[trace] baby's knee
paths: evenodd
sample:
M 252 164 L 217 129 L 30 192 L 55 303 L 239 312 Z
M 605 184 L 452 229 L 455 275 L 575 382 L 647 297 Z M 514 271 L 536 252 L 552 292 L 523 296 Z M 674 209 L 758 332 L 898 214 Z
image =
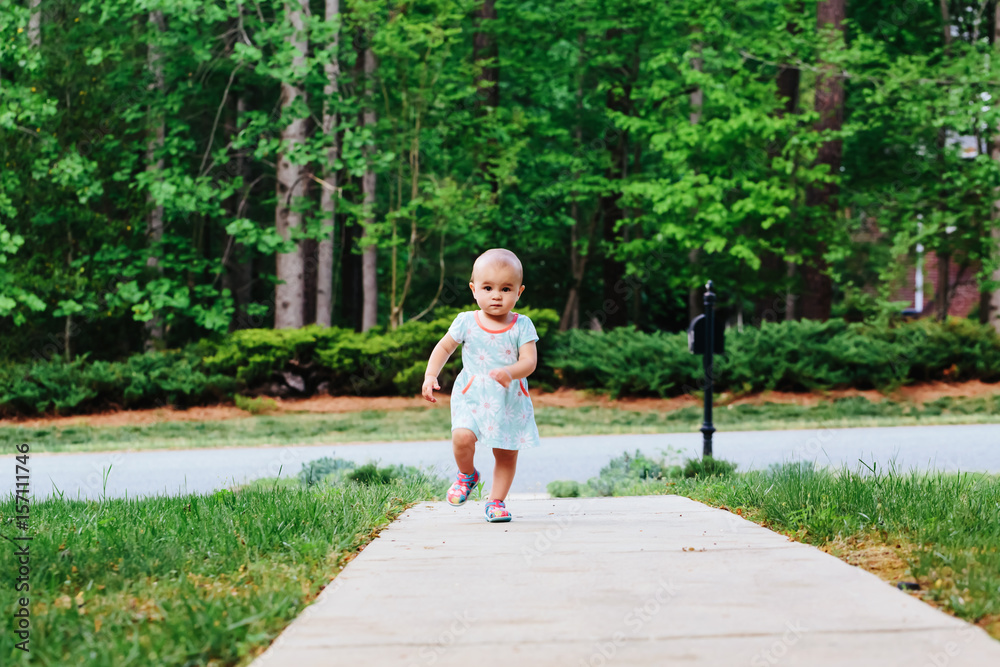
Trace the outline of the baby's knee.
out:
M 472 430 L 461 428 L 452 430 L 453 439 L 453 443 L 462 446 L 469 446 L 473 445 L 478 441 Z
M 508 450 L 500 448 L 493 448 L 493 453 L 496 460 L 503 463 L 514 462 L 517 460 L 518 450 Z

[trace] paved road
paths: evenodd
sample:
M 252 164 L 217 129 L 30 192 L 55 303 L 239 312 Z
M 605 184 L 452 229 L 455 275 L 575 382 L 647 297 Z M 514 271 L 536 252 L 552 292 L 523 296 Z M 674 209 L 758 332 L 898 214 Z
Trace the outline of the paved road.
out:
M 507 667 L 511 665 L 573 667 L 690 665 L 812 667 L 995 667 L 1000 664 L 1000 645 L 981 629 L 940 612 L 869 573 L 728 513 L 681 497 L 641 497 L 520 501 L 511 524 L 486 524 L 479 503 L 455 509 L 443 503 L 420 503 L 388 527 L 344 569 L 251 667 L 352 665 L 466 667 Z
M 36 500 L 51 495 L 57 487 L 68 498 L 98 498 L 106 491 L 108 497 L 131 497 L 164 493 L 209 492 L 235 482 L 277 475 L 288 476 L 297 474 L 305 462 L 324 456 L 337 456 L 362 463 L 370 460 L 433 467 L 450 477 L 454 466 L 448 441 L 397 443 L 205 449 L 166 451 L 71 454 L 34 454 L 31 458 L 31 481 Z M 894 458 L 899 469 L 967 470 L 1000 472 L 1000 424 L 986 425 L 731 432 L 716 433 L 714 455 L 737 462 L 744 471 L 786 461 L 809 460 L 824 465 L 857 465 L 859 458 L 886 468 Z M 522 452 L 512 493 L 543 493 L 548 482 L 558 478 L 584 481 L 597 474 L 610 458 L 635 449 L 654 455 L 669 447 L 679 451 L 684 458 L 701 454 L 701 433 L 684 434 L 594 436 L 543 438 L 541 448 Z M 0 491 L 5 495 L 14 489 L 13 454 L 7 455 L 8 471 L 0 475 Z M 490 451 L 478 451 L 475 463 L 489 480 L 493 466 Z M 103 474 L 110 468 L 105 487 Z

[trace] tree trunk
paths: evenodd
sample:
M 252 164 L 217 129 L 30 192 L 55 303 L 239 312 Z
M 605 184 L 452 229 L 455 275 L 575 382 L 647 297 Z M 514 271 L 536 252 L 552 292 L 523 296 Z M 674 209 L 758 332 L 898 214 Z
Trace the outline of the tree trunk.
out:
M 625 215 L 619 202 L 621 196 L 620 187 L 623 182 L 628 151 L 628 132 L 617 129 L 615 138 L 607 142 L 611 158 L 611 164 L 607 174 L 609 188 L 600 198 L 599 205 L 602 222 L 602 236 L 605 248 L 602 264 L 603 300 L 600 309 L 587 315 L 605 328 L 614 328 L 626 325 L 628 313 L 626 299 L 629 290 L 624 280 L 626 268 L 624 262 L 614 258 L 613 252 L 622 242 L 621 232 L 615 229 Z M 620 77 L 616 85 L 609 86 L 606 96 L 606 107 L 622 113 L 629 113 L 632 83 L 634 74 L 626 64 L 608 69 L 610 77 Z M 625 31 L 619 28 L 611 28 L 606 33 L 606 39 L 613 44 L 625 35 Z
M 698 86 L 691 92 L 689 98 L 690 106 L 689 121 L 692 126 L 698 125 L 701 119 L 704 100 L 704 91 Z M 703 311 L 703 290 L 698 284 L 689 288 L 688 299 L 689 319 L 694 319 Z M 692 274 L 696 275 L 699 253 L 699 248 L 689 250 L 688 261 Z M 699 57 L 691 60 L 692 69 L 697 72 L 703 71 L 703 59 Z M 695 43 L 692 48 L 700 54 L 702 47 L 701 43 Z
M 798 319 L 799 315 L 797 306 L 799 301 L 798 295 L 793 289 L 789 289 L 786 293 L 785 298 L 785 321 L 793 321 Z M 794 285 L 798 272 L 798 265 L 794 262 L 788 260 L 785 264 L 787 281 L 789 285 Z
M 798 68 L 786 67 L 781 69 L 778 76 L 778 87 L 779 95 L 785 102 L 781 114 L 785 115 L 797 113 L 800 94 L 800 84 L 801 74 Z M 792 262 L 782 262 L 781 258 L 775 255 L 772 265 L 767 262 L 772 261 L 765 257 L 765 266 L 776 266 L 775 275 L 779 277 L 783 264 L 787 283 L 796 276 L 796 265 Z M 785 291 L 785 320 L 793 320 L 796 316 L 795 308 L 796 300 L 796 295 L 790 284 Z M 793 25 L 789 24 L 788 31 L 794 31 Z M 767 304 L 766 308 L 770 309 L 773 304 Z
M 361 330 L 366 331 L 377 325 L 377 306 L 378 302 L 376 250 L 375 244 L 371 244 L 362 251 L 362 282 L 363 296 Z M 367 160 L 366 169 L 362 178 L 363 201 L 365 220 L 362 230 L 362 239 L 369 235 L 369 231 L 374 222 L 374 216 L 376 177 L 372 163 L 372 146 L 365 146 L 364 150 Z M 364 49 L 365 101 L 363 116 L 363 126 L 374 127 L 376 120 L 373 96 L 374 87 L 375 57 L 370 46 Z
M 495 0 L 484 0 L 475 13 L 476 30 L 473 35 L 473 59 L 479 69 L 476 78 L 477 106 L 481 108 L 496 108 L 499 104 L 499 92 L 498 88 L 499 70 L 497 61 L 498 57 L 498 48 L 495 41 L 488 31 L 492 26 L 482 29 L 484 23 L 495 21 L 497 17 Z
M 1000 189 L 994 193 L 996 198 L 991 212 L 992 224 L 991 235 L 993 255 L 995 261 L 1000 261 Z M 994 289 L 990 295 L 985 314 L 980 317 L 985 317 L 985 321 L 991 324 L 998 333 L 1000 333 L 1000 289 Z M 997 3 L 995 10 L 992 33 L 992 42 L 995 49 L 1000 50 L 1000 42 L 997 38 L 1000 33 L 1000 3 Z M 1000 129 L 998 129 L 992 140 L 992 156 L 994 160 L 1000 161 Z M 992 273 L 991 277 L 994 282 L 1000 284 L 1000 264 Z
M 276 178 L 276 230 L 283 239 L 288 240 L 302 225 L 302 213 L 294 209 L 305 194 L 306 172 L 305 165 L 291 163 L 288 155 L 306 140 L 308 118 L 291 118 L 291 106 L 297 99 L 305 97 L 305 91 L 299 82 L 281 81 L 282 118 L 289 121 L 282 131 Z M 300 328 L 305 322 L 305 289 L 304 260 L 301 244 L 297 243 L 291 252 L 276 254 L 275 323 L 275 329 Z M 305 25 L 309 12 L 308 0 L 295 0 L 285 4 L 285 20 L 295 31 L 286 38 L 296 51 L 292 61 L 293 68 L 298 71 L 304 66 L 309 46 Z
M 943 41 L 945 45 L 946 53 L 949 49 L 952 41 L 952 35 L 949 4 L 947 0 L 939 0 L 940 12 L 942 20 Z
M 235 308 L 230 330 L 247 328 L 247 306 L 250 300 L 251 264 L 246 255 L 248 250 L 230 235 L 223 232 L 223 287 L 230 290 Z M 233 155 L 235 163 L 231 173 L 233 177 L 242 177 L 243 187 L 232 195 L 226 202 L 226 208 L 230 221 L 242 217 L 242 207 L 248 196 L 249 174 L 245 152 L 242 148 Z M 244 94 L 240 93 L 235 99 L 225 121 L 224 130 L 231 143 L 242 128 L 246 104 Z
M 252 265 L 247 250 L 244 246 L 223 230 L 223 257 L 222 262 L 224 270 L 222 277 L 223 287 L 229 290 L 234 302 L 234 314 L 229 326 L 230 331 L 249 328 L 247 308 L 251 298 Z M 232 158 L 235 164 L 226 170 L 232 178 L 241 178 L 244 185 L 232 195 L 226 203 L 226 208 L 230 221 L 242 217 L 244 205 L 249 197 L 250 174 L 245 149 L 235 150 Z M 224 131 L 228 138 L 227 143 L 231 145 L 245 125 L 246 105 L 245 93 L 241 91 L 229 101 L 224 123 Z M 235 32 L 227 42 L 226 51 L 227 55 L 231 54 L 237 37 Z M 240 6 L 237 19 L 237 26 L 242 27 L 242 6 Z
M 477 117 L 485 117 L 499 106 L 499 87 L 498 45 L 490 32 L 497 17 L 495 0 L 483 0 L 474 13 L 476 30 L 473 34 L 473 61 L 478 69 L 476 75 L 476 103 Z M 499 186 L 494 174 L 489 165 L 489 159 L 495 152 L 496 140 L 491 134 L 486 143 L 485 152 L 479 159 L 479 170 L 489 184 L 494 195 L 498 192 Z
M 571 194 L 571 217 L 573 221 L 570 230 L 570 287 L 559 325 L 559 331 L 579 328 L 580 299 L 579 294 L 588 255 L 581 252 L 579 235 L 580 225 L 580 208 L 577 200 L 578 194 L 575 190 Z M 584 87 L 583 69 L 585 62 L 584 54 L 585 34 L 582 30 L 578 35 L 578 84 L 576 94 L 576 121 L 574 129 L 574 142 L 576 151 L 580 151 L 582 144 L 582 119 Z M 593 222 L 588 230 L 586 241 L 589 255 L 589 249 L 593 232 Z M 575 182 L 579 180 L 581 173 L 575 172 L 573 176 Z
M 788 277 L 795 275 L 794 263 L 784 260 L 780 254 L 772 251 L 765 251 L 761 257 L 761 267 L 759 274 L 765 284 L 773 287 L 763 295 L 759 295 L 755 303 L 754 313 L 756 322 L 771 321 L 789 317 L 789 303 L 794 303 L 794 294 Z M 777 96 L 782 105 L 777 110 L 777 116 L 782 117 L 798 113 L 801 74 L 799 68 L 788 66 L 780 68 L 776 80 Z M 767 148 L 767 154 L 769 165 L 780 153 L 780 146 L 776 138 Z M 782 229 L 773 227 L 761 233 L 777 236 L 786 232 Z M 793 36 L 799 32 L 795 23 L 789 22 L 786 26 L 786 31 Z M 800 13 L 805 10 L 799 3 L 795 8 Z M 792 247 L 786 245 L 786 252 L 794 251 Z M 782 285 L 786 286 L 782 294 Z
M 29 0 L 29 6 L 30 12 L 27 32 L 30 46 L 34 49 L 40 48 L 41 44 L 41 12 L 40 10 L 41 0 Z M 162 12 L 155 12 L 160 14 L 162 21 Z
M 950 306 L 950 270 L 951 260 L 950 253 L 939 251 L 937 253 L 937 266 L 938 272 L 937 283 L 935 287 L 935 310 L 938 318 L 943 321 L 947 317 Z
M 950 307 L 950 272 L 951 254 L 947 245 L 936 250 L 938 278 L 935 288 L 935 308 L 936 316 L 942 321 L 947 318 Z M 942 33 L 945 55 L 950 54 L 950 48 L 952 40 L 950 12 L 947 0 L 939 0 L 942 23 Z M 944 153 L 946 146 L 946 130 L 942 127 L 938 133 L 938 147 L 940 151 L 942 172 L 946 169 L 944 161 Z M 947 244 L 947 231 L 944 231 L 944 243 Z
M 812 248 L 804 249 L 804 262 L 802 268 L 803 293 L 801 303 L 801 315 L 805 318 L 823 320 L 829 319 L 832 305 L 832 281 L 828 274 L 825 257 L 826 247 L 822 230 L 828 223 L 823 221 L 809 229 L 809 236 L 816 240 Z M 844 99 L 843 80 L 837 71 L 837 65 L 821 63 L 817 76 L 815 100 L 815 109 L 819 116 L 815 127 L 816 131 L 838 130 L 842 127 Z M 822 0 L 817 7 L 817 25 L 819 30 L 824 31 L 832 27 L 837 31 L 833 39 L 838 46 L 843 46 L 844 36 L 843 23 L 846 17 L 846 0 Z M 807 192 L 806 200 L 809 207 L 823 217 L 836 215 L 837 205 L 837 188 L 834 184 L 826 183 L 811 186 Z M 841 161 L 842 143 L 839 139 L 823 142 L 818 151 L 817 163 L 828 165 L 831 177 L 838 175 Z
M 164 208 L 161 204 L 157 204 L 151 194 L 147 194 L 147 202 L 151 207 L 147 221 L 147 241 L 151 249 L 146 265 L 155 276 L 162 275 L 162 268 L 159 263 L 158 255 L 163 232 Z M 164 168 L 164 160 L 161 153 L 165 139 L 165 119 L 157 113 L 151 117 L 151 134 L 147 142 L 146 155 L 146 169 L 160 175 Z M 153 87 L 159 97 L 165 94 L 165 83 L 161 49 L 155 41 L 148 45 L 147 62 L 153 81 Z M 164 330 L 162 317 L 159 312 L 154 312 L 153 317 L 145 323 L 146 336 L 144 346 L 147 351 L 163 345 Z M 161 35 L 166 31 L 165 19 L 161 10 L 149 12 L 148 20 Z
M 334 243 L 336 236 L 336 205 L 339 194 L 337 161 L 339 157 L 338 112 L 336 108 L 331 109 L 330 99 L 335 96 L 339 97 L 339 79 L 340 75 L 339 52 L 340 33 L 338 29 L 330 46 L 331 56 L 324 68 L 327 80 L 323 90 L 328 100 L 324 102 L 323 123 L 323 133 L 331 140 L 321 177 L 325 184 L 320 191 L 324 234 L 319 242 L 318 253 L 316 304 L 316 323 L 325 327 L 331 326 L 333 309 Z M 331 22 L 339 19 L 340 11 L 339 0 L 326 0 L 326 21 Z

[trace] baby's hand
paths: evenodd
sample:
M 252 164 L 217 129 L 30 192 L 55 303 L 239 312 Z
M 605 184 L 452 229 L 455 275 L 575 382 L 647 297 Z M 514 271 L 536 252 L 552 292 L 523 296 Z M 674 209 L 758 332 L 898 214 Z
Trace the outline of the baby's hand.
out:
M 489 371 L 489 376 L 500 384 L 505 388 L 507 388 L 513 380 L 511 374 L 504 368 L 496 368 Z
M 426 375 L 422 387 L 422 396 L 428 401 L 433 402 L 437 402 L 433 395 L 433 391 L 441 388 L 435 376 Z

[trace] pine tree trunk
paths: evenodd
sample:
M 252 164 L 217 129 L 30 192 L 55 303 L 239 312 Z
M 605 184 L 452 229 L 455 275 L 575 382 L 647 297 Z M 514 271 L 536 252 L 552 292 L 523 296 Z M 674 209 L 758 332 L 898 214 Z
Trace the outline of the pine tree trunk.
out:
M 626 265 L 611 254 L 622 244 L 622 234 L 615 228 L 624 217 L 624 213 L 619 202 L 621 194 L 618 186 L 601 195 L 599 203 L 602 221 L 602 235 L 606 249 L 602 262 L 603 300 L 599 311 L 587 314 L 605 329 L 626 326 L 628 313 L 626 299 L 628 288 L 624 280 Z M 620 77 L 620 86 L 610 86 L 606 95 L 607 108 L 623 113 L 629 113 L 633 78 L 636 74 L 624 66 L 608 70 L 610 75 Z M 628 156 L 628 132 L 619 130 L 615 138 L 608 142 L 611 162 L 607 175 L 609 182 L 620 186 L 623 182 Z M 606 31 L 606 39 L 613 43 L 625 36 L 625 30 L 613 28 Z
M 476 76 L 476 107 L 478 116 L 483 117 L 499 106 L 499 87 L 498 46 L 489 31 L 491 25 L 482 30 L 483 24 L 495 22 L 497 17 L 495 0 L 484 0 L 474 13 L 476 29 L 473 35 L 473 61 L 479 69 Z M 479 159 L 479 170 L 489 182 L 493 193 L 498 193 L 499 186 L 487 160 L 495 153 L 496 139 L 491 136 L 487 141 L 486 154 Z
M 152 195 L 147 195 L 147 202 L 151 207 L 147 221 L 147 241 L 151 249 L 146 265 L 154 275 L 162 275 L 162 268 L 159 263 L 158 253 L 163 234 L 164 206 L 156 203 Z M 160 175 L 164 168 L 164 160 L 161 153 L 165 139 L 165 119 L 158 114 L 151 117 L 151 135 L 147 141 L 146 156 L 146 169 Z M 147 64 L 153 80 L 153 87 L 159 97 L 165 94 L 165 83 L 161 49 L 155 42 L 148 45 Z M 145 323 L 145 337 L 144 346 L 147 351 L 162 346 L 165 333 L 162 318 L 158 312 L 154 312 L 153 317 Z M 149 12 L 148 20 L 161 35 L 166 31 L 165 19 L 161 10 Z
M 804 249 L 805 260 L 802 266 L 803 297 L 801 301 L 801 315 L 806 319 L 829 320 L 832 304 L 832 284 L 825 258 L 826 246 L 822 236 L 821 227 L 810 229 L 810 236 L 816 240 L 813 247 Z M 819 116 L 815 127 L 817 131 L 840 130 L 843 120 L 844 94 L 843 82 L 835 64 L 821 63 L 816 82 L 815 109 Z M 846 17 L 846 0 L 822 0 L 817 7 L 817 28 L 823 32 L 832 27 L 836 30 L 835 44 L 843 45 L 843 24 Z M 822 216 L 835 216 L 837 208 L 837 187 L 832 184 L 817 184 L 809 188 L 806 197 L 807 205 Z M 839 140 L 825 141 L 818 150 L 817 163 L 828 165 L 830 175 L 836 176 L 839 172 L 843 143 Z
M 577 200 L 578 192 L 572 191 L 571 213 L 572 223 L 570 233 L 570 261 L 571 277 L 570 287 L 559 325 L 559 331 L 579 328 L 580 299 L 579 293 L 588 256 L 580 252 L 579 242 L 580 218 L 580 208 Z M 581 30 L 578 35 L 578 46 L 579 50 L 577 64 L 579 78 L 576 94 L 576 121 L 574 129 L 574 145 L 578 152 L 582 146 L 582 113 L 583 109 L 584 81 L 583 68 L 585 61 L 584 57 L 585 33 Z M 587 232 L 588 255 L 593 231 L 593 224 Z M 573 181 L 578 181 L 581 173 L 575 172 Z
M 331 326 L 334 302 L 333 289 L 334 263 L 334 250 L 336 235 L 336 204 L 339 197 L 337 160 L 339 156 L 338 131 L 339 116 L 336 108 L 331 109 L 330 101 L 324 103 L 323 122 L 323 134 L 331 140 L 322 172 L 322 180 L 327 184 L 322 187 L 320 195 L 324 232 L 318 247 L 317 287 L 316 296 L 316 323 L 326 327 Z M 340 33 L 338 29 L 330 46 L 332 56 L 324 66 L 327 81 L 324 87 L 324 93 L 328 99 L 338 95 L 340 71 L 339 56 Z M 326 0 L 326 22 L 332 22 L 340 18 L 340 0 Z
M 942 320 L 946 319 L 950 306 L 950 272 L 951 258 L 950 253 L 939 250 L 936 254 L 938 274 L 935 289 L 935 309 L 938 319 Z
M 792 286 L 788 284 L 783 295 L 777 290 L 759 299 L 755 305 L 755 316 L 758 321 L 777 321 L 783 310 L 785 319 L 790 320 L 795 318 L 795 296 Z M 797 113 L 799 103 L 801 74 L 799 69 L 794 67 L 783 67 L 779 72 L 777 78 L 777 94 L 783 105 L 777 110 L 780 117 Z M 789 283 L 791 278 L 795 276 L 795 264 L 784 260 L 778 253 L 766 251 L 761 258 L 762 264 L 759 274 L 767 284 L 778 286 Z M 768 149 L 768 158 L 773 161 L 780 151 L 776 145 Z M 798 29 L 790 22 L 787 27 L 788 32 L 795 34 Z M 782 232 L 772 226 L 768 233 L 778 234 Z
M 1000 289 L 994 289 L 990 295 L 986 305 L 985 321 L 991 324 L 998 333 L 1000 333 Z M 991 236 L 994 259 L 1000 259 L 1000 192 L 998 192 L 992 211 L 992 223 Z M 994 16 L 992 42 L 995 49 L 1000 50 L 1000 3 L 997 3 Z M 1000 161 L 1000 128 L 993 138 L 992 155 L 994 160 Z M 991 274 L 992 281 L 1000 284 L 1000 265 Z
M 362 284 L 363 296 L 361 330 L 366 331 L 377 325 L 377 306 L 378 302 L 376 248 L 373 243 L 364 249 L 362 255 Z M 363 205 L 365 212 L 365 223 L 362 230 L 362 238 L 367 237 L 374 219 L 376 176 L 372 163 L 372 146 L 366 146 L 364 150 L 367 160 L 367 166 L 362 178 Z M 364 51 L 365 97 L 365 105 L 363 115 L 363 124 L 367 127 L 374 127 L 376 120 L 373 96 L 374 86 L 375 56 L 369 45 Z
M 232 331 L 249 327 L 247 307 L 250 301 L 251 263 L 244 246 L 223 230 L 223 272 L 222 279 L 223 287 L 229 290 L 234 302 L 234 312 L 228 329 Z M 250 180 L 245 148 L 234 151 L 232 158 L 234 163 L 226 172 L 233 178 L 242 178 L 242 187 L 231 196 L 225 204 L 229 219 L 234 220 L 242 217 L 243 208 L 249 195 L 248 191 Z M 228 138 L 227 143 L 231 145 L 243 127 L 246 110 L 245 92 L 241 92 L 230 98 L 224 122 L 224 132 Z M 226 45 L 226 54 L 231 55 L 237 37 L 235 30 Z M 237 16 L 237 28 L 242 26 L 242 5 Z
M 33 49 L 37 49 L 41 47 L 41 12 L 40 10 L 41 0 L 29 0 L 29 8 L 31 12 L 29 16 L 28 31 L 27 29 L 29 43 Z M 156 12 L 160 14 L 162 20 L 162 13 Z
M 690 94 L 689 98 L 690 106 L 689 121 L 691 125 L 695 126 L 699 124 L 701 119 L 704 101 L 704 92 L 700 87 L 696 87 Z M 688 299 L 689 319 L 693 319 L 701 313 L 703 308 L 703 290 L 699 285 L 689 288 Z M 695 248 L 688 253 L 688 262 L 693 274 L 697 274 L 697 269 L 699 254 L 699 249 Z M 694 71 L 699 72 L 703 71 L 703 59 L 699 57 L 691 59 L 691 66 Z M 699 42 L 691 46 L 697 52 L 701 52 L 702 46 Z
M 938 278 L 935 288 L 935 309 L 937 317 L 942 321 L 947 318 L 950 307 L 950 274 L 951 254 L 948 246 L 940 247 L 936 250 Z M 942 36 L 945 54 L 949 56 L 952 41 L 950 11 L 948 0 L 939 0 L 942 23 Z M 940 163 L 943 175 L 946 168 L 944 154 L 946 146 L 946 130 L 942 127 L 938 133 L 938 147 L 940 151 Z M 947 243 L 947 231 L 945 231 L 945 243 Z M 938 205 L 943 208 L 943 202 Z
M 253 264 L 248 249 L 240 243 L 234 243 L 227 270 L 236 307 L 232 329 L 251 328 L 247 312 L 247 308 L 252 299 Z M 251 172 L 245 148 L 236 152 L 236 173 L 242 177 L 243 183 L 241 199 L 234 212 L 234 217 L 242 217 L 244 211 L 241 207 L 250 197 Z M 244 127 L 247 110 L 246 95 L 242 92 L 236 97 L 236 126 L 238 131 Z
M 305 97 L 305 90 L 296 82 L 282 81 L 281 86 L 282 118 L 289 120 L 281 134 L 281 151 L 278 156 L 276 194 L 276 230 L 284 240 L 290 239 L 294 231 L 302 226 L 302 214 L 292 209 L 305 194 L 306 174 L 305 165 L 292 164 L 287 157 L 295 146 L 304 143 L 306 139 L 308 118 L 292 118 L 290 108 L 297 99 Z M 305 287 L 304 260 L 301 244 L 297 243 L 292 252 L 276 254 L 276 277 L 278 281 L 275 294 L 275 329 L 300 328 L 305 322 Z M 299 69 L 304 65 L 308 48 L 308 40 L 305 30 L 305 22 L 309 14 L 308 0 L 297 0 L 285 4 L 286 21 L 295 31 L 287 38 L 296 52 L 292 60 L 293 67 Z

